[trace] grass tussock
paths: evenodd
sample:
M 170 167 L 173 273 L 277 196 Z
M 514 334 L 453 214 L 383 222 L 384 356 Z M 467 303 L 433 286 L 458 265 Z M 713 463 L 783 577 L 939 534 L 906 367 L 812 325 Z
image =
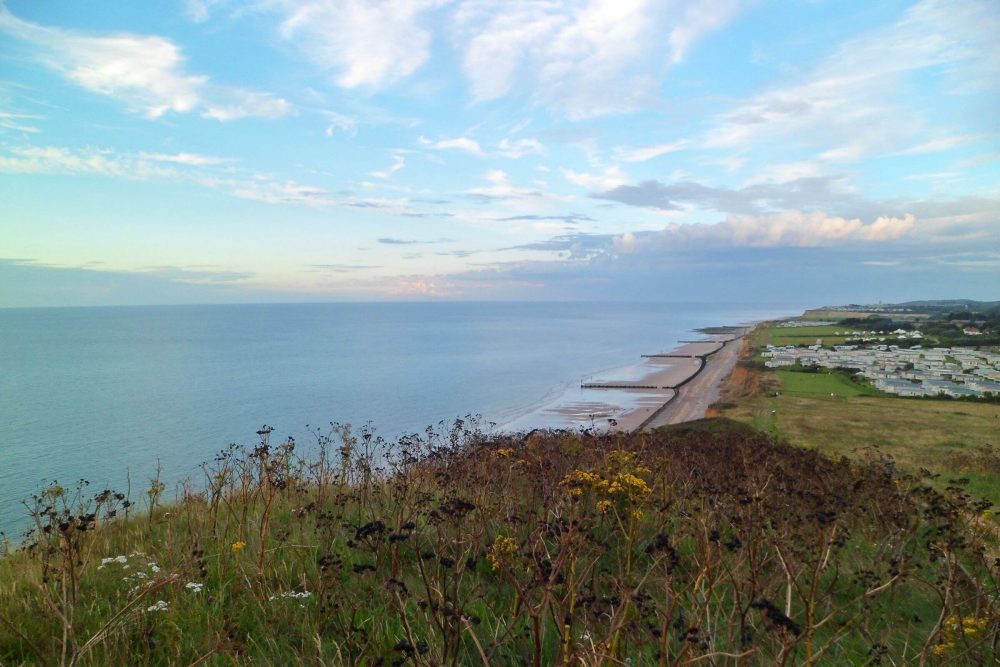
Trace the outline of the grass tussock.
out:
M 0 559 L 0 665 L 52 665 L 145 665 L 626 665 L 985 664 L 998 642 L 997 539 L 985 508 L 956 484 L 942 493 L 884 461 L 852 462 L 781 444 L 719 421 L 636 436 L 540 432 L 522 436 L 488 436 L 466 422 L 387 444 L 367 429 L 332 428 L 304 458 L 293 441 L 274 445 L 265 427 L 255 448 L 230 447 L 204 467 L 204 483 L 161 507 L 162 485 L 152 482 L 140 515 L 123 494 L 52 486 L 29 503 L 37 526 L 24 546 Z

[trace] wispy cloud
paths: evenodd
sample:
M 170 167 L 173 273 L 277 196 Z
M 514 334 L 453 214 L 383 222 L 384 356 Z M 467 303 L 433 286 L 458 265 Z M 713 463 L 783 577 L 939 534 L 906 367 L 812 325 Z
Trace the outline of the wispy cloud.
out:
M 571 169 L 563 169 L 563 174 L 567 181 L 579 186 L 592 190 L 605 190 L 622 187 L 630 180 L 618 165 L 606 167 L 601 173 L 578 172 Z
M 271 94 L 211 83 L 208 76 L 188 73 L 181 49 L 169 39 L 153 35 L 121 34 L 94 36 L 64 29 L 44 26 L 19 19 L 0 2 L 0 31 L 28 46 L 35 58 L 73 83 L 92 92 L 118 100 L 131 110 L 152 118 L 158 118 L 169 112 L 188 113 L 200 110 L 204 116 L 223 121 L 252 116 L 275 118 L 292 112 L 292 104 Z
M 931 102 L 922 95 L 916 79 L 920 74 L 935 71 L 950 82 L 952 90 L 935 89 L 932 95 L 962 92 L 963 87 L 1000 87 L 1000 17 L 993 0 L 922 0 L 908 9 L 900 20 L 890 26 L 871 31 L 841 44 L 828 59 L 791 85 L 776 87 L 747 99 L 721 114 L 702 142 L 709 148 L 741 149 L 774 142 L 779 136 L 784 146 L 819 150 L 821 159 L 833 162 L 852 162 L 871 156 L 901 151 L 919 141 L 922 150 L 941 148 L 933 139 L 919 140 L 927 128 L 921 110 Z
M 232 161 L 231 159 L 184 152 L 172 154 L 156 153 L 148 153 L 144 152 L 139 154 L 141 158 L 159 162 L 163 162 L 194 166 L 202 166 L 224 164 Z
M 898 152 L 899 155 L 915 155 L 940 152 L 951 150 L 958 147 L 978 144 L 991 139 L 996 139 L 998 135 L 994 134 L 961 134 L 938 137 L 932 139 Z
M 722 27 L 740 12 L 744 4 L 733 0 L 710 0 L 663 3 L 650 0 L 574 0 L 564 3 L 511 0 L 500 5 L 482 0 L 469 0 L 459 5 L 455 15 L 456 34 L 464 49 L 464 68 L 476 101 L 492 100 L 514 91 L 527 91 L 532 98 L 574 119 L 631 111 L 648 103 L 666 67 L 681 62 L 694 43 L 704 35 Z
M 512 159 L 518 159 L 530 155 L 540 155 L 545 153 L 545 148 L 541 142 L 534 138 L 518 139 L 514 140 L 506 138 L 501 139 L 496 145 L 485 149 L 478 141 L 468 137 L 463 137 L 435 140 L 420 135 L 417 142 L 420 146 L 429 149 L 445 151 L 454 150 L 467 153 L 479 157 L 502 157 Z
M 345 88 L 384 88 L 406 77 L 423 65 L 430 55 L 431 33 L 420 24 L 421 13 L 444 4 L 442 0 L 389 0 L 373 3 L 362 0 L 339 0 L 332 2 L 317 0 L 279 0 L 270 4 L 278 7 L 284 16 L 280 28 L 281 36 L 299 48 L 305 57 L 330 73 L 337 84 Z
M 693 207 L 705 208 L 727 213 L 754 213 L 794 208 L 811 208 L 828 206 L 837 201 L 853 200 L 853 196 L 845 187 L 841 178 L 825 177 L 810 177 L 775 183 L 759 183 L 736 189 L 710 186 L 695 182 L 681 182 L 666 184 L 653 180 L 643 182 L 637 185 L 623 185 L 592 195 L 597 198 L 610 200 L 634 206 L 670 211 L 678 211 Z
M 465 137 L 460 137 L 448 139 L 443 139 L 435 141 L 421 135 L 418 139 L 418 144 L 423 147 L 438 150 L 456 150 L 479 156 L 486 156 L 478 141 Z
M 397 154 L 393 155 L 393 164 L 383 170 L 371 172 L 370 175 L 376 178 L 384 179 L 388 179 L 404 168 L 406 163 L 405 156 Z
M 616 147 L 614 152 L 616 160 L 627 162 L 643 162 L 665 154 L 676 152 L 685 149 L 690 143 L 686 140 L 679 140 L 673 142 L 636 148 Z
M 102 176 L 131 180 L 153 180 L 188 184 L 221 191 L 235 197 L 272 204 L 302 205 L 316 208 L 337 207 L 373 210 L 395 215 L 419 215 L 408 198 L 361 197 L 346 193 L 335 193 L 326 188 L 276 176 L 234 168 L 227 159 L 188 153 L 167 154 L 147 152 L 121 153 L 108 149 L 75 149 L 53 146 L 12 148 L 5 154 L 0 153 L 0 173 L 70 174 Z

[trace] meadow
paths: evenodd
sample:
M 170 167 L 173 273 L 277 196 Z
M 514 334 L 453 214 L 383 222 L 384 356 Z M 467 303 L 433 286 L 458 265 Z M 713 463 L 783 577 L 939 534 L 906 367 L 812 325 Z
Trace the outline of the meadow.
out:
M 790 345 L 813 345 L 817 339 L 822 339 L 824 345 L 842 344 L 846 338 L 841 335 L 835 335 L 835 332 L 842 332 L 853 329 L 840 325 L 823 325 L 819 326 L 783 327 L 776 326 L 762 327 L 754 333 L 761 346 L 768 344 L 779 346 Z
M 814 372 L 781 369 L 767 370 L 754 363 L 743 362 L 723 390 L 723 399 L 715 413 L 752 426 L 777 438 L 833 456 L 855 457 L 873 451 L 890 458 L 902 469 L 915 474 L 926 469 L 939 477 L 935 483 L 942 489 L 952 479 L 962 479 L 970 492 L 1000 504 L 1000 405 L 987 403 L 946 399 L 912 399 L 889 396 L 860 381 L 854 381 L 842 372 L 819 369 Z M 744 356 L 750 360 L 771 338 L 772 327 L 762 327 L 754 332 Z
M 0 558 L 0 665 L 23 665 L 146 665 L 664 665 L 983 664 L 998 642 L 997 536 L 986 506 L 956 485 L 938 491 L 921 475 L 908 475 L 882 457 L 834 458 L 783 443 L 730 420 L 714 419 L 638 435 L 550 432 L 498 436 L 465 421 L 385 443 L 370 430 L 333 426 L 306 449 L 293 442 L 272 443 L 266 427 L 254 448 L 230 447 L 204 466 L 204 479 L 164 506 L 164 486 L 154 479 L 139 500 L 113 490 L 51 485 L 28 503 L 37 527 L 25 543 Z

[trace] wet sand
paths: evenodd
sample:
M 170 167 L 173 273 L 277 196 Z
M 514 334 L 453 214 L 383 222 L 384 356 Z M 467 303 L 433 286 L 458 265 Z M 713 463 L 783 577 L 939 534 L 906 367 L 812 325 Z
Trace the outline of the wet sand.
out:
M 585 379 L 582 385 L 586 388 L 645 388 L 672 389 L 687 381 L 701 370 L 702 362 L 699 358 L 688 358 L 660 357 L 648 357 L 636 364 L 598 373 Z

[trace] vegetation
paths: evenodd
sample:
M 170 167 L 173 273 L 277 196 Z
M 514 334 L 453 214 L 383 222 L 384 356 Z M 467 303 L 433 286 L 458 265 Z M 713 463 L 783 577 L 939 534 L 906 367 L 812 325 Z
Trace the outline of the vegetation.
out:
M 0 665 L 57 665 L 147 664 L 152 665 L 314 664 L 319 665 L 581 665 L 982 664 L 992 656 L 998 642 L 997 537 L 986 507 L 957 484 L 936 492 L 925 477 L 904 474 L 888 460 L 849 461 L 786 445 L 725 420 L 711 420 L 640 435 L 599 435 L 586 432 L 491 436 L 466 423 L 386 444 L 369 431 L 335 426 L 304 459 L 293 441 L 272 445 L 267 427 L 255 449 L 229 448 L 205 467 L 205 482 L 166 507 L 159 504 L 162 488 L 155 479 L 146 498 L 150 511 L 138 516 L 123 494 L 52 485 L 29 503 L 37 527 L 27 543 L 0 561 Z
M 844 373 L 814 367 L 807 370 L 779 370 L 774 374 L 779 378 L 782 391 L 787 393 L 813 395 L 828 395 L 834 398 L 843 398 L 862 395 L 883 395 L 883 393 L 865 383 L 856 381 Z
M 760 346 L 770 344 L 778 346 L 791 345 L 813 345 L 817 339 L 822 339 L 824 345 L 842 344 L 846 338 L 842 335 L 836 335 L 836 332 L 844 333 L 845 327 L 838 325 L 823 325 L 821 326 L 784 327 L 777 326 L 762 327 L 758 334 L 760 338 Z
M 949 479 L 967 479 L 969 491 L 1000 505 L 1000 408 L 994 399 L 906 398 L 887 395 L 838 371 L 822 369 L 767 370 L 756 353 L 768 343 L 774 327 L 761 326 L 749 338 L 743 359 L 723 388 L 722 399 L 714 412 L 766 432 L 777 438 L 819 451 L 833 457 L 845 456 L 855 458 L 874 448 L 883 456 L 890 457 L 904 470 L 915 474 L 924 468 L 940 473 L 941 477 L 931 482 L 939 489 L 946 487 Z

